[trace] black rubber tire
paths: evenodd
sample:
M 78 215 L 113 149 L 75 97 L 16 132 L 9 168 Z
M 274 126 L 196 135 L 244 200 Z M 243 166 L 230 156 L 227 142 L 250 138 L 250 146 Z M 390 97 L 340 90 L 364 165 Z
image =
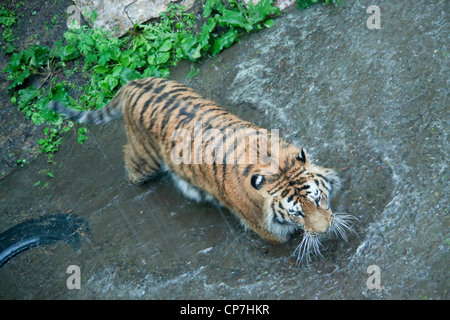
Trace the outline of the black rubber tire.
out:
M 71 214 L 56 214 L 54 215 L 42 216 L 41 218 L 28 220 L 13 227 L 0 234 L 0 269 L 12 259 L 16 256 L 24 251 L 34 247 L 52 243 L 59 241 L 63 241 L 70 244 L 75 248 L 79 247 L 82 239 L 88 230 L 88 226 L 84 219 L 78 216 Z

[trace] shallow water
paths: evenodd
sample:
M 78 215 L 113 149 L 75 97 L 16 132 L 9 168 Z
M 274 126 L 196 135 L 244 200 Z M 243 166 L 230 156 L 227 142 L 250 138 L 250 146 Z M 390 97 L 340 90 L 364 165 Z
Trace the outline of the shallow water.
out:
M 30 218 L 61 212 L 69 212 L 83 217 L 91 227 L 78 251 L 63 242 L 29 250 L 16 258 L 0 271 L 0 298 L 63 298 L 200 299 L 210 298 L 251 299 L 341 299 L 372 298 L 448 299 L 449 230 L 448 195 L 449 48 L 449 1 L 428 1 L 412 5 L 405 1 L 379 1 L 381 12 L 381 30 L 369 30 L 366 26 L 368 1 L 349 1 L 339 8 L 316 6 L 301 12 L 293 9 L 277 19 L 273 28 L 252 35 L 233 47 L 199 65 L 200 73 L 191 81 L 184 78 L 191 66 L 184 63 L 174 70 L 173 78 L 186 83 L 244 119 L 269 129 L 279 129 L 286 139 L 306 148 L 316 163 L 335 168 L 344 180 L 341 192 L 332 202 L 333 211 L 352 214 L 360 219 L 347 242 L 332 237 L 324 243 L 324 256 L 307 265 L 296 266 L 293 252 L 302 239 L 299 234 L 283 245 L 269 245 L 251 233 L 246 233 L 238 221 L 227 211 L 208 204 L 199 204 L 186 199 L 174 187 L 168 177 L 138 187 L 125 182 L 121 147 L 125 142 L 122 119 L 103 126 L 89 126 L 89 138 L 83 146 L 69 138 L 55 157 L 54 180 L 46 176 L 46 159 L 42 158 L 0 180 L 1 217 L 0 232 Z M 69 290 L 66 285 L 68 265 L 78 265 L 81 271 L 81 290 Z M 380 289 L 369 289 L 367 268 L 372 265 L 380 267 Z M 49 180 L 49 188 L 34 187 L 34 182 Z

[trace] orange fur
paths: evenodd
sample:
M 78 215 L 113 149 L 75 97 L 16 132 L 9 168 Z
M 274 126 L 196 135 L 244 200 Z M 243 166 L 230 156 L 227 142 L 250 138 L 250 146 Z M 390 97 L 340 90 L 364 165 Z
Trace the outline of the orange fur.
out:
M 175 182 L 187 196 L 197 200 L 216 200 L 236 214 L 246 226 L 268 241 L 278 243 L 286 241 L 290 235 L 300 228 L 311 234 L 325 233 L 333 221 L 333 214 L 329 207 L 330 192 L 339 185 L 339 180 L 333 171 L 315 165 L 310 162 L 305 152 L 270 133 L 264 136 L 262 129 L 233 115 L 180 83 L 158 78 L 147 78 L 132 81 L 121 89 L 115 97 L 105 108 L 95 111 L 84 112 L 66 111 L 68 115 L 83 122 L 107 122 L 121 110 L 125 121 L 127 143 L 124 148 L 125 162 L 129 180 L 134 183 L 141 183 L 162 170 L 169 170 L 174 176 Z M 209 163 L 195 155 L 217 156 L 222 150 L 223 154 L 222 160 Z M 216 136 L 229 138 L 230 144 L 223 140 L 209 140 L 205 136 L 214 131 Z M 251 152 L 255 152 L 260 162 L 252 163 Z M 230 163 L 226 155 L 234 154 L 234 161 Z M 52 106 L 61 113 L 64 107 Z M 246 136 L 244 132 L 258 132 Z M 183 140 L 180 131 L 187 134 Z

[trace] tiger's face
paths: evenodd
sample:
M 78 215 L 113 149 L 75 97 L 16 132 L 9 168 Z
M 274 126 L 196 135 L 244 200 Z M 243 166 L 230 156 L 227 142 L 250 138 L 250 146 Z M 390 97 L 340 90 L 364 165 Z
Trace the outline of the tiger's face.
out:
M 259 191 L 265 200 L 266 223 L 269 228 L 280 236 L 285 237 L 292 233 L 299 228 L 303 229 L 306 234 L 313 236 L 319 235 L 328 231 L 333 224 L 334 215 L 330 207 L 330 195 L 339 187 L 339 179 L 336 175 L 333 170 L 316 166 L 309 162 L 306 152 L 303 148 L 299 154 L 292 154 L 291 159 L 287 159 L 285 166 L 281 166 L 279 172 L 273 175 L 261 175 L 257 174 L 253 175 L 251 181 L 252 187 Z

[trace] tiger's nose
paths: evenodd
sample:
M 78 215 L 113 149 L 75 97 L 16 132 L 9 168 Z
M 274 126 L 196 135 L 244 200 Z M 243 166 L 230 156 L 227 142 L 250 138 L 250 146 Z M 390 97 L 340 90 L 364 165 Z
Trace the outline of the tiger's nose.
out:
M 330 227 L 332 218 L 332 214 L 331 211 L 327 210 L 323 210 L 318 209 L 316 213 L 310 217 L 310 221 L 309 225 L 313 232 L 316 233 L 323 233 L 327 232 Z

